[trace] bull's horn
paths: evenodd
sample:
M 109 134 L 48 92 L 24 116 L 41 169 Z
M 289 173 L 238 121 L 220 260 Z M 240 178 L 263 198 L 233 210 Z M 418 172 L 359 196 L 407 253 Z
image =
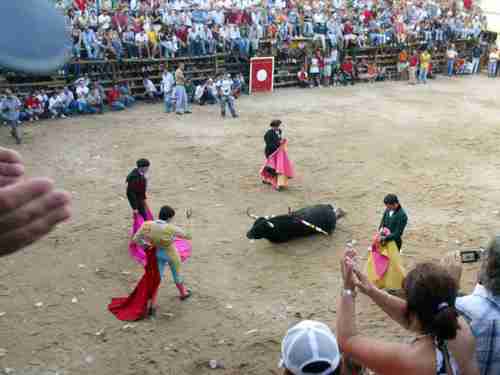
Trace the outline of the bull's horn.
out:
M 248 207 L 246 212 L 249 217 L 254 219 L 258 219 L 259 217 L 250 213 L 250 207 L 249 209 Z

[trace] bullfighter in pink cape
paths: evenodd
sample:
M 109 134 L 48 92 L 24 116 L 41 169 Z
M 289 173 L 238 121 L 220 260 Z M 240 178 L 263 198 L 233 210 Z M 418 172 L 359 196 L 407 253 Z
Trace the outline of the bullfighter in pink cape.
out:
M 278 191 L 288 187 L 288 179 L 294 177 L 293 165 L 288 156 L 287 147 L 288 143 L 287 140 L 282 138 L 281 120 L 273 120 L 270 125 L 271 129 L 267 131 L 264 137 L 265 143 L 265 154 L 266 160 L 260 172 L 260 175 L 264 184 L 272 185 Z
M 191 252 L 190 233 L 170 223 L 176 212 L 170 206 L 163 206 L 160 211 L 158 220 L 149 220 L 144 222 L 134 236 L 132 240 L 136 245 L 145 250 L 145 273 L 134 290 L 128 297 L 114 298 L 108 308 L 118 319 L 132 321 L 155 315 L 157 304 L 157 293 L 167 265 L 169 266 L 173 279 L 178 290 L 180 299 L 185 300 L 191 296 L 191 291 L 185 287 L 184 280 L 181 273 L 181 263 L 188 258 Z

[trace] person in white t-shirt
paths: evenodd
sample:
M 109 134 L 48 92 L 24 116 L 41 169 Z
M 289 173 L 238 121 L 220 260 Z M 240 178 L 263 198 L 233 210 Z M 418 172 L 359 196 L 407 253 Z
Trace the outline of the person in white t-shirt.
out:
M 154 100 L 158 98 L 159 97 L 159 93 L 156 87 L 152 81 L 148 78 L 144 78 L 143 83 L 144 85 L 146 98 L 149 98 L 150 100 Z
M 89 90 L 84 80 L 80 80 L 76 89 L 77 99 L 78 111 L 81 113 L 87 113 L 88 105 L 87 101 L 87 97 L 89 93 Z
M 218 80 L 216 84 L 216 87 L 218 91 L 218 95 L 220 100 L 221 110 L 221 114 L 224 119 L 226 115 L 226 105 L 228 106 L 230 111 L 233 118 L 237 118 L 238 116 L 235 109 L 235 99 L 232 92 L 233 81 L 230 74 L 227 74 L 226 76 Z
M 57 117 L 66 118 L 66 117 L 63 111 L 63 104 L 61 96 L 55 93 L 50 97 L 49 102 L 49 110 L 51 114 L 51 118 L 54 119 Z
M 135 35 L 135 41 L 138 52 L 141 59 L 144 57 L 144 53 L 145 49 L 148 53 L 149 51 L 148 47 L 147 49 L 148 43 L 148 39 L 149 41 L 147 34 L 143 31 L 140 32 Z
M 453 75 L 455 62 L 458 55 L 458 52 L 457 52 L 454 44 L 451 44 L 451 45 L 446 52 L 447 60 L 447 73 L 450 78 Z
M 109 30 L 111 26 L 111 18 L 109 15 L 107 10 L 103 10 L 101 15 L 98 18 L 98 23 L 100 28 L 105 31 Z
M 161 92 L 163 93 L 165 106 L 165 112 L 168 113 L 172 112 L 173 108 L 172 98 L 174 91 L 175 80 L 173 74 L 169 71 L 165 69 L 162 75 Z

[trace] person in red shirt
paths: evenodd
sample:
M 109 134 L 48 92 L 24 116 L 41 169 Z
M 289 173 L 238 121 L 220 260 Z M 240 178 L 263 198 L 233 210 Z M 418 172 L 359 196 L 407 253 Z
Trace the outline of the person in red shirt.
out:
M 306 68 L 303 65 L 301 69 L 297 74 L 297 77 L 299 81 L 299 86 L 303 88 L 307 88 L 311 87 L 311 86 Z
M 128 11 L 126 10 L 119 10 L 113 15 L 112 20 L 112 26 L 116 29 L 121 33 L 122 31 L 126 31 L 129 22 L 129 18 Z
M 414 85 L 416 84 L 416 80 L 417 68 L 419 64 L 419 60 L 417 52 L 413 50 L 410 58 L 409 61 L 409 84 Z
M 353 64 L 352 59 L 350 56 L 346 56 L 342 64 L 341 65 L 341 71 L 344 84 L 351 83 L 349 84 L 354 85 L 354 79 Z
M 363 21 L 365 25 L 368 25 L 369 23 L 373 18 L 373 14 L 371 10 L 368 7 L 364 10 L 363 15 Z
M 25 113 L 30 117 L 30 121 L 35 120 L 39 120 L 39 116 L 43 113 L 43 109 L 39 100 L 35 94 L 31 93 L 25 100 Z
M 87 0 L 74 0 L 74 6 L 76 7 L 83 13 L 85 12 L 87 5 Z
M 107 96 L 108 104 L 111 106 L 112 110 L 118 111 L 123 110 L 125 109 L 125 105 L 120 101 L 121 94 L 119 89 L 117 85 L 114 85 L 112 89 L 108 91 Z
M 344 48 L 348 50 L 351 40 L 354 40 L 354 36 L 353 32 L 354 30 L 352 25 L 350 21 L 347 21 L 344 26 L 343 30 L 344 38 Z

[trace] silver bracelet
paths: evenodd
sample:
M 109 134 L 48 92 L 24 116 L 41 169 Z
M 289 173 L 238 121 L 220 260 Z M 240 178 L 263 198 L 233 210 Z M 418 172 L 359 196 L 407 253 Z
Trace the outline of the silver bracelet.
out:
M 348 289 L 343 289 L 341 293 L 341 296 L 352 296 L 350 297 L 355 298 L 356 296 L 356 292 L 354 290 Z

